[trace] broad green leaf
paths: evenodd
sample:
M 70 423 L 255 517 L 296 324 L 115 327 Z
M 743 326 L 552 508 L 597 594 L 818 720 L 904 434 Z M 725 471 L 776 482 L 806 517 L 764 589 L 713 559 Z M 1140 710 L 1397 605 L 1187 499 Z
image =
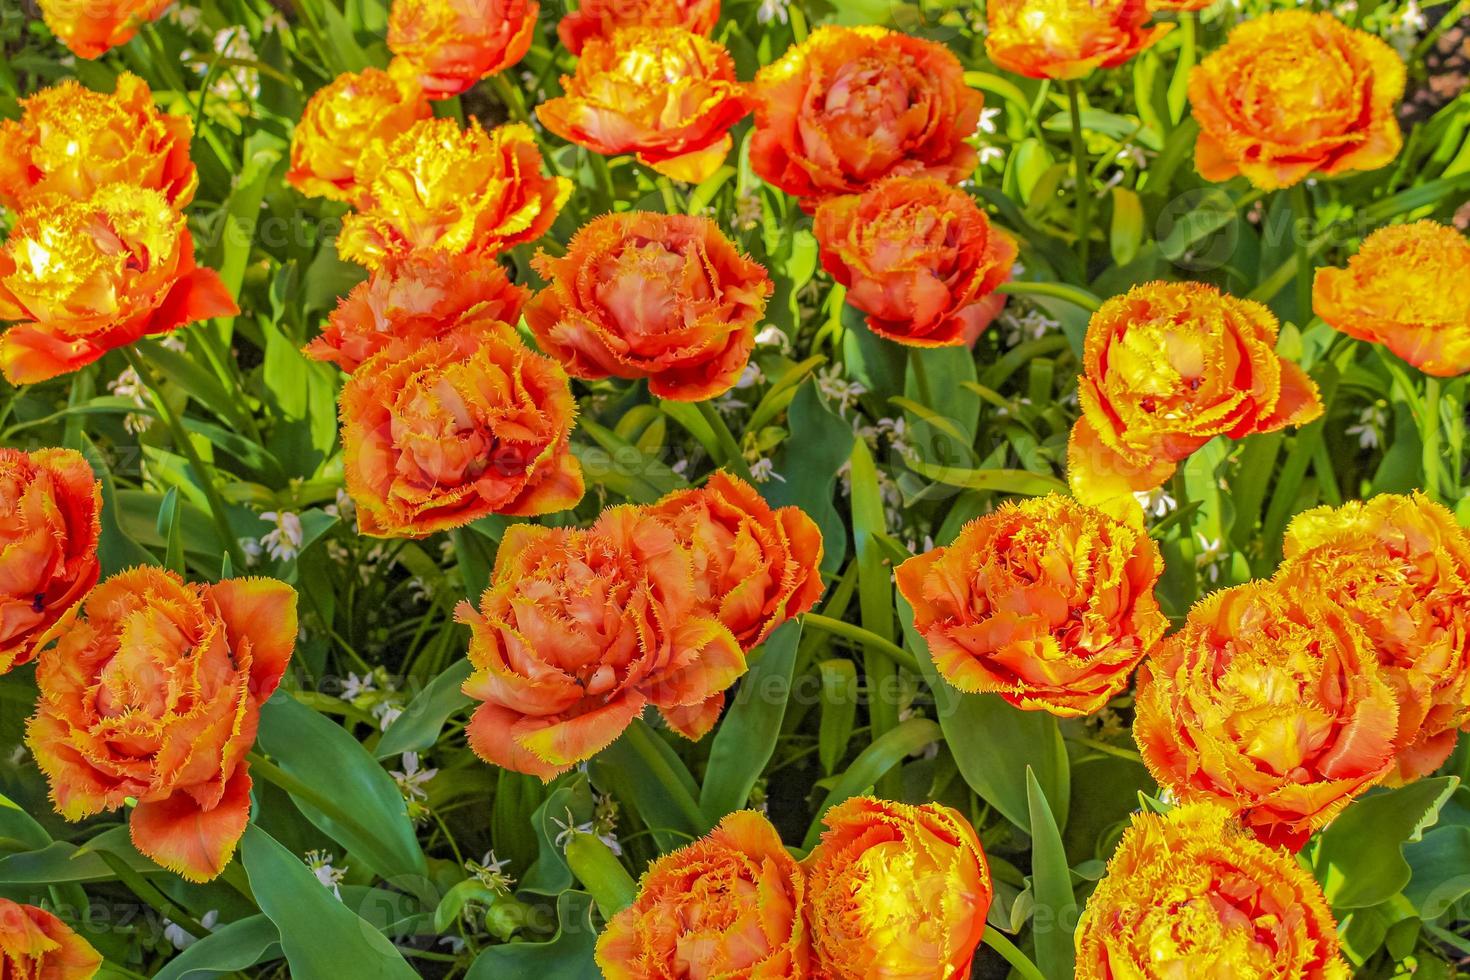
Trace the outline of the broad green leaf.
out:
M 733 700 L 717 728 L 710 745 L 710 753 L 699 805 L 710 820 L 716 821 L 726 814 L 745 807 L 751 790 L 774 752 L 788 701 L 801 629 L 800 621 L 789 621 L 777 629 L 761 647 L 754 665 L 741 681 Z
M 1075 959 L 1073 933 L 1079 915 L 1062 840 L 1046 796 L 1030 766 L 1025 769 L 1030 831 L 1032 842 L 1032 889 L 1035 899 L 1031 922 L 1036 951 L 1036 964 L 1047 980 L 1069 980 L 1073 976 Z
M 847 751 L 855 721 L 859 695 L 856 667 L 852 661 L 844 658 L 831 658 L 818 664 L 821 681 L 821 715 L 819 725 L 819 759 L 826 774 L 831 775 Z
M 320 788 L 337 809 L 330 813 L 293 794 L 293 801 L 310 821 L 374 870 L 377 875 L 410 891 L 419 891 L 427 880 L 427 864 L 401 793 L 392 777 L 349 732 L 280 691 L 261 708 L 258 744 L 284 771 L 309 786 Z
M 1403 889 L 1410 882 L 1411 868 L 1404 855 L 1404 844 L 1421 840 L 1422 832 L 1436 822 L 1440 810 L 1458 784 L 1458 778 L 1449 776 L 1422 780 L 1397 789 L 1373 792 L 1356 800 L 1323 831 L 1313 858 L 1314 870 L 1328 900 L 1335 909 L 1362 908 L 1379 904 Z
M 818 524 L 823 538 L 822 572 L 834 574 L 842 567 L 847 555 L 847 527 L 833 503 L 839 471 L 847 461 L 853 437 L 851 427 L 824 403 L 813 379 L 802 383 L 788 410 L 788 423 L 791 434 L 777 456 L 776 471 L 783 477 L 759 485 L 763 496 L 774 506 L 797 506 Z
M 472 703 L 472 699 L 462 693 L 461 688 L 473 670 L 469 659 L 461 657 L 438 675 L 415 696 L 400 716 L 385 730 L 376 747 L 376 757 L 381 760 L 408 752 L 421 752 L 430 748 L 436 743 L 448 718 Z
M 853 439 L 850 474 L 854 554 L 858 567 L 859 608 L 862 627 L 882 640 L 891 642 L 894 636 L 893 606 L 894 592 L 890 562 L 875 537 L 887 532 L 886 517 L 876 468 L 866 441 Z M 896 664 L 869 646 L 865 646 L 863 665 L 869 697 L 868 710 L 873 739 L 877 740 L 897 726 L 899 711 L 896 681 L 898 676 Z M 878 788 L 881 795 L 891 798 L 898 793 L 897 779 L 884 776 Z
M 578 880 L 582 882 L 593 896 L 603 914 L 610 917 L 633 903 L 637 893 L 637 885 L 608 845 L 592 834 L 576 833 L 568 841 L 565 851 L 569 866 Z
M 1406 845 L 1403 852 L 1411 870 L 1410 880 L 1402 893 L 1424 920 L 1439 919 L 1448 912 L 1459 911 L 1458 905 L 1465 896 L 1470 894 L 1470 827 L 1458 825 L 1437 827 L 1424 835 L 1422 840 Z
M 155 980 L 209 980 L 220 975 L 244 970 L 281 956 L 279 930 L 267 915 L 259 914 L 220 926 L 208 935 L 200 937 L 166 964 L 155 976 Z
M 1050 475 L 1011 469 L 972 469 L 931 465 L 918 461 L 911 461 L 910 467 L 924 476 L 944 484 L 974 490 L 981 490 L 1032 496 L 1039 496 L 1054 492 L 1067 493 L 1067 488 L 1063 482 Z
M 241 842 L 241 856 L 256 902 L 277 927 L 282 948 L 294 980 L 339 980 L 350 963 L 352 976 L 361 980 L 413 980 L 418 976 L 394 946 L 378 930 L 358 916 L 316 878 L 306 864 L 258 826 L 249 825 Z

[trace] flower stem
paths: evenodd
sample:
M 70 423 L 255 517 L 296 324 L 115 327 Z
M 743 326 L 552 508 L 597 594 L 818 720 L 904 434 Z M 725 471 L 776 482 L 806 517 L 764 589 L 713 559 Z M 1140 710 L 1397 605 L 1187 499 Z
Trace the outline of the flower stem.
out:
M 1018 948 L 1003 935 L 988 925 L 982 937 L 982 943 L 994 950 L 1013 967 L 1017 974 L 1025 980 L 1046 980 L 1038 967 Z
M 1440 422 L 1441 383 L 1438 377 L 1426 375 L 1420 423 L 1425 489 L 1426 494 L 1432 499 L 1442 502 L 1441 478 L 1442 464 L 1440 445 Z
M 655 183 L 662 197 L 666 214 L 675 215 L 684 213 L 684 209 L 679 204 L 678 197 L 671 180 L 667 176 L 657 175 L 655 179 Z
M 710 829 L 710 822 L 697 803 L 680 782 L 652 741 L 656 737 L 644 723 L 636 719 L 625 731 L 623 738 L 644 765 L 645 771 L 657 781 L 671 802 L 679 809 L 694 831 L 701 835 Z
M 696 407 L 713 432 L 725 458 L 722 462 L 744 480 L 752 481 L 751 472 L 739 444 L 718 411 L 709 400 L 694 403 Z
M 1091 197 L 1090 172 L 1086 163 L 1086 151 L 1082 125 L 1080 103 L 1080 83 L 1075 80 L 1068 80 L 1065 84 L 1069 105 L 1071 121 L 1071 134 L 1076 202 L 1075 216 L 1076 220 L 1077 251 L 1082 269 L 1083 278 L 1087 281 L 1090 253 L 1091 221 Z
M 158 413 L 168 428 L 176 447 L 186 460 L 207 501 L 224 549 L 229 554 L 233 567 L 242 572 L 246 567 L 246 558 L 230 526 L 225 504 L 215 483 L 213 470 L 203 462 L 182 423 L 164 396 L 158 379 L 149 366 L 129 345 L 119 349 L 141 381 L 149 390 Z
M 1296 261 L 1295 279 L 1296 285 L 1296 321 L 1298 326 L 1304 328 L 1312 317 L 1312 289 L 1313 273 L 1310 237 L 1313 215 L 1310 199 L 1305 184 L 1299 182 L 1290 189 L 1290 202 L 1294 220 L 1292 224 L 1293 243 Z

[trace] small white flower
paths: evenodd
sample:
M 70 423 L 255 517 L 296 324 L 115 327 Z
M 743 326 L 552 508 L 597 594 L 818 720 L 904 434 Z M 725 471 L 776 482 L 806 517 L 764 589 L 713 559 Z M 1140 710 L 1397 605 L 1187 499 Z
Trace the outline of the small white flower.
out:
M 822 395 L 837 406 L 839 414 L 845 415 L 848 409 L 856 405 L 857 401 L 868 390 L 859 382 L 845 378 L 842 365 L 833 364 L 817 372 L 817 386 Z
M 311 850 L 304 856 L 304 861 L 320 883 L 341 900 L 340 886 L 348 871 L 349 867 L 337 868 L 332 864 L 336 856 L 332 853 L 319 850 Z
M 380 731 L 385 731 L 403 714 L 404 708 L 397 701 L 382 701 L 371 709 L 371 713 L 378 720 Z
M 1220 539 L 1208 539 L 1202 534 L 1197 534 L 1200 547 L 1195 559 L 1197 568 L 1206 569 L 1208 577 L 1211 582 L 1218 581 L 1220 574 L 1220 562 L 1224 555 L 1224 548 Z
M 238 543 L 245 557 L 247 566 L 256 565 L 264 552 L 260 541 L 254 538 L 238 538 Z
M 353 701 L 365 694 L 377 692 L 375 679 L 371 673 L 366 673 L 360 676 L 349 671 L 344 682 L 340 698 L 345 701 Z
M 515 879 L 503 870 L 509 863 L 509 859 L 498 859 L 493 849 L 488 851 L 480 862 L 467 861 L 465 865 L 467 872 L 477 879 L 488 888 L 501 894 L 509 894 L 515 884 Z
M 262 521 L 272 523 L 276 526 L 259 540 L 261 544 L 276 561 L 290 561 L 298 555 L 304 539 L 304 534 L 299 515 L 285 511 L 276 512 L 262 512 L 259 516 Z
M 777 348 L 783 352 L 790 352 L 792 348 L 790 338 L 781 328 L 774 324 L 767 324 L 756 334 L 755 341 L 757 346 Z
M 553 816 L 552 820 L 560 829 L 554 840 L 555 846 L 564 849 L 569 840 L 576 834 L 594 835 L 594 824 L 590 821 L 579 824 L 575 823 L 575 819 L 568 808 L 565 811 L 565 820 Z
M 1002 148 L 986 143 L 982 143 L 977 146 L 979 164 L 984 165 L 994 162 L 996 163 L 1003 162 L 1006 157 L 1006 153 Z
M 1360 414 L 1358 422 L 1346 429 L 1346 435 L 1357 436 L 1361 449 L 1375 449 L 1380 443 L 1380 434 L 1387 425 L 1387 416 L 1382 406 L 1378 404 L 1367 406 Z
M 200 938 L 193 935 L 177 924 L 165 917 L 163 921 L 164 925 L 163 935 L 176 949 L 181 951 L 187 948 Z M 212 931 L 219 918 L 219 911 L 211 908 L 199 919 L 199 924 Z
M 392 770 L 391 774 L 407 800 L 423 801 L 427 799 L 425 785 L 437 775 L 438 768 L 421 768 L 419 755 L 415 752 L 406 752 L 401 757 L 402 770 Z
M 1138 491 L 1133 494 L 1146 514 L 1158 518 L 1165 516 L 1177 508 L 1177 502 L 1162 487 L 1149 491 Z
M 978 123 L 978 127 L 980 132 L 988 134 L 995 134 L 997 131 L 997 125 L 996 120 L 1002 111 L 1000 107 L 993 106 L 982 109 Z
M 749 466 L 752 479 L 759 483 L 767 482 L 773 478 L 780 482 L 786 482 L 785 477 L 773 470 L 773 461 L 768 457 L 762 457 Z
M 768 24 L 775 20 L 783 24 L 788 22 L 788 7 L 791 0 L 762 0 L 756 14 L 758 21 L 762 24 Z

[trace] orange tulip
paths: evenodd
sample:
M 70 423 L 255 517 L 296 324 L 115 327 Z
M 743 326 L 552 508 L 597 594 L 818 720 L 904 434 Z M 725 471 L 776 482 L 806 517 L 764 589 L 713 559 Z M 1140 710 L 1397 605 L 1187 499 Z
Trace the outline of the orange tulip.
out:
M 998 67 L 1031 78 L 1068 80 L 1082 78 L 1099 68 L 1112 68 L 1122 64 L 1157 41 L 1173 27 L 1168 24 L 1149 26 L 1150 10 L 1145 0 L 990 0 L 987 9 L 986 53 Z
M 1148 0 L 1148 6 L 1151 12 L 1156 13 L 1163 11 L 1184 12 L 1195 12 L 1203 10 L 1211 6 L 1215 0 Z
M 1332 327 L 1359 340 L 1386 345 L 1393 353 L 1428 374 L 1448 378 L 1470 372 L 1470 295 L 1458 285 L 1470 281 L 1470 243 L 1455 228 L 1428 220 L 1402 225 L 1389 225 L 1368 235 L 1345 269 L 1317 268 L 1313 291 L 1313 311 Z
M 0 447 L 0 675 L 33 659 L 55 628 L 98 581 L 100 570 L 97 552 L 100 531 L 101 489 L 86 459 L 72 449 L 43 449 L 30 453 Z
M 1063 496 L 1052 494 L 1017 504 L 1011 502 L 965 526 L 951 546 L 937 548 L 902 563 L 895 574 L 899 590 L 913 608 L 915 629 L 925 637 L 938 670 L 961 691 L 998 693 L 1013 705 L 1028 710 L 1045 710 L 1063 717 L 1096 713 L 1126 688 L 1132 671 L 1163 634 L 1166 623 L 1153 594 L 1163 564 L 1157 545 L 1140 529 Z
M 1318 882 L 1288 854 L 1261 844 L 1240 828 L 1227 811 L 1206 803 L 1178 807 L 1162 816 L 1147 811 L 1135 814 L 1088 903 L 1076 932 L 1076 980 L 1170 980 L 1190 976 L 1218 980 L 1228 977 L 1277 977 L 1298 980 L 1347 980 L 1352 975 L 1339 953 L 1336 924 Z
M 108 351 L 151 334 L 167 332 L 193 321 L 237 314 L 238 309 L 216 272 L 195 266 L 192 240 L 184 219 L 160 192 L 114 183 L 82 202 L 57 197 L 24 212 L 0 250 L 0 320 L 18 321 L 0 338 L 0 369 L 12 384 L 33 383 L 55 377 L 92 363 Z
M 693 555 L 694 591 L 700 605 L 727 626 L 747 652 L 760 644 L 783 622 L 812 608 L 824 590 L 819 570 L 824 549 L 820 529 L 806 513 L 794 505 L 773 510 L 752 486 L 719 470 L 700 488 L 672 492 L 647 510 L 668 524 Z
M 1285 533 L 1286 560 L 1276 576 L 1283 589 L 1324 593 L 1340 604 L 1367 633 L 1379 663 L 1398 700 L 1397 769 L 1390 782 L 1406 782 L 1431 773 L 1442 764 L 1454 748 L 1459 729 L 1470 723 L 1470 538 L 1446 508 L 1419 494 L 1404 496 L 1385 494 L 1366 502 L 1352 501 L 1337 509 L 1323 506 L 1298 515 Z
M 638 212 L 607 214 L 588 223 L 574 236 L 562 258 L 539 253 L 531 264 L 550 284 L 531 299 L 524 316 L 539 345 L 579 378 L 649 378 L 649 390 L 659 397 L 690 402 L 711 398 L 728 391 L 743 372 L 754 344 L 755 327 L 774 288 L 765 268 L 741 254 L 712 221 L 704 217 Z
M 426 249 L 390 261 L 352 289 L 334 311 L 321 335 L 302 349 L 308 358 L 335 363 L 349 375 L 373 356 L 386 351 L 393 362 L 420 349 L 423 345 L 464 327 L 491 322 L 516 323 L 529 291 L 511 283 L 502 266 L 479 257 Z
M 568 448 L 576 408 L 565 373 L 552 361 L 528 349 L 507 324 L 471 319 L 450 335 L 424 342 L 396 360 L 391 350 L 368 361 L 343 386 L 340 403 L 345 484 L 357 507 L 360 532 L 368 535 L 414 537 L 461 526 L 491 514 L 533 516 L 569 509 L 581 499 L 584 490 L 580 464 Z
M 1206 284 L 1157 282 L 1136 286 L 1124 295 L 1109 299 L 1092 317 L 1087 330 L 1078 396 L 1083 414 L 1072 431 L 1068 454 L 1069 481 L 1076 497 L 1119 515 L 1137 511 L 1130 495 L 1162 486 L 1177 464 L 1218 434 L 1236 438 L 1313 421 L 1322 411 L 1315 383 L 1296 365 L 1275 353 L 1278 325 L 1272 313 L 1259 303 L 1233 298 Z
M 466 730 L 471 748 L 486 762 L 547 780 L 608 746 L 652 703 L 676 731 L 692 740 L 704 736 L 717 720 L 725 691 L 747 668 L 740 645 L 728 629 L 701 609 L 693 589 L 693 558 L 671 527 L 637 508 L 627 505 L 608 509 L 590 529 L 512 525 L 501 542 L 489 585 L 477 609 L 461 603 L 455 618 L 471 627 L 469 657 L 476 670 L 463 686 L 464 694 L 480 702 Z
M 611 918 L 596 944 L 595 961 L 606 980 L 664 980 L 671 977 L 742 978 L 746 980 L 799 980 L 808 976 L 810 944 L 802 911 L 805 890 L 802 871 L 784 848 L 776 831 L 764 816 L 751 810 L 728 814 L 710 834 L 655 860 L 643 875 L 636 901 Z
M 94 59 L 112 48 L 125 44 L 133 38 L 141 25 L 158 19 L 172 4 L 174 0 L 37 0 L 44 21 L 55 37 L 77 56 L 86 59 Z
M 579 0 L 578 8 L 562 17 L 557 26 L 557 32 L 563 45 L 574 54 L 580 54 L 585 44 L 593 38 L 609 39 L 622 27 L 680 27 L 707 37 L 713 30 L 720 15 L 720 0 Z
M 0 897 L 0 976 L 10 980 L 89 980 L 96 976 L 103 962 L 102 956 L 84 939 L 53 914 L 36 906 L 24 905 Z
M 867 324 L 874 333 L 911 346 L 955 346 L 971 343 L 994 315 L 987 301 L 997 287 L 1009 280 L 1018 249 L 1008 236 L 992 228 L 985 215 L 966 192 L 931 179 L 888 178 L 861 194 L 829 199 L 817 208 L 813 231 L 820 245 L 822 266 L 847 289 L 848 304 L 869 314 Z
M 113 576 L 94 589 L 83 605 L 82 617 L 62 631 L 57 647 L 40 655 L 36 677 L 40 693 L 36 713 L 28 722 L 26 738 L 38 766 L 50 781 L 52 799 L 59 814 L 74 821 L 136 802 L 129 820 L 134 846 L 157 863 L 193 882 L 213 879 L 225 868 L 248 821 L 251 782 L 245 757 L 254 742 L 260 707 L 275 691 L 290 658 L 297 634 L 296 595 L 288 585 L 271 579 L 231 579 L 211 585 L 186 585 L 174 573 L 142 566 Z
M 750 164 L 755 173 L 774 186 L 802 199 L 803 208 L 810 211 L 826 197 L 860 192 L 888 176 L 928 176 L 953 184 L 969 177 L 976 167 L 978 153 L 964 141 L 976 131 L 983 103 L 982 94 L 965 86 L 961 62 L 941 44 L 876 27 L 824 26 L 756 74 L 756 127 L 750 142 Z
M 1190 71 L 1188 91 L 1193 115 L 1201 127 L 1196 146 L 1196 168 L 1206 180 L 1223 181 L 1240 174 L 1262 190 L 1288 187 L 1313 174 L 1328 176 L 1383 167 L 1396 157 L 1403 142 L 1395 111 L 1405 89 L 1406 69 L 1393 48 L 1375 36 L 1345 26 L 1328 13 L 1289 10 L 1264 13 L 1233 28 L 1226 43 Z
M 108 184 L 121 183 L 159 191 L 174 208 L 182 208 L 192 200 L 198 181 L 189 153 L 193 127 L 189 117 L 157 112 L 147 83 L 126 71 L 118 76 L 113 94 L 94 92 L 69 79 L 21 101 L 21 119 L 0 121 L 0 203 L 19 213 L 56 195 L 83 201 Z
M 497 74 L 519 62 L 531 47 L 540 5 L 534 0 L 393 0 L 389 16 L 387 41 L 389 49 L 405 63 L 404 73 L 414 76 L 431 99 L 449 98 L 465 92 L 485 77 Z
M 993 891 L 985 856 L 973 828 L 959 812 L 936 802 L 916 806 L 856 796 L 828 810 L 821 842 L 802 863 L 808 878 L 808 916 L 813 928 L 814 975 L 829 980 L 865 980 L 876 977 L 924 980 L 967 980 L 973 957 L 984 930 Z
M 1213 801 L 1235 812 L 1266 843 L 1299 848 L 1311 833 L 1325 826 L 1355 797 L 1386 776 L 1394 763 L 1394 743 L 1399 711 L 1392 688 L 1378 666 L 1370 639 L 1343 609 L 1317 591 L 1286 591 L 1271 583 L 1254 583 L 1214 593 L 1191 608 L 1185 627 L 1162 642 L 1139 671 L 1134 732 L 1144 761 L 1159 783 L 1186 802 Z
M 420 121 L 392 141 L 364 147 L 356 175 L 367 191 L 359 213 L 346 216 L 336 245 L 344 258 L 375 270 L 389 258 L 417 250 L 432 249 L 456 254 L 467 253 L 486 259 L 544 234 L 570 195 L 572 185 L 567 178 L 544 176 L 542 156 L 532 130 L 524 124 L 507 124 L 485 133 L 474 119 L 462 130 L 453 119 L 437 118 Z
M 394 76 L 395 72 L 368 68 L 342 74 L 311 96 L 295 129 L 291 149 L 291 166 L 284 179 L 303 194 L 354 203 L 365 200 L 365 189 L 358 181 L 359 162 L 364 148 L 372 142 L 391 142 L 420 120 L 431 117 L 430 103 L 415 81 Z
M 583 49 L 574 76 L 562 76 L 563 97 L 551 99 L 536 108 L 537 117 L 550 131 L 575 144 L 604 155 L 635 154 L 640 162 L 676 180 L 699 183 L 720 168 L 733 144 L 728 130 L 751 111 L 752 100 L 736 77 L 733 60 L 722 45 L 679 27 L 621 29 L 609 40 L 590 38 Z

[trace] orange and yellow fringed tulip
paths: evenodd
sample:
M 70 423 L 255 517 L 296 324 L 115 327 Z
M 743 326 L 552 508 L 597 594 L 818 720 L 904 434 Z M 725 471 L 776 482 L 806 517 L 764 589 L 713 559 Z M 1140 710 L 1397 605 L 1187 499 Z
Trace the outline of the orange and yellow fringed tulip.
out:
M 555 362 L 527 348 L 509 325 L 468 316 L 452 334 L 423 342 L 399 358 L 391 350 L 365 362 L 344 384 L 340 400 L 345 485 L 356 505 L 361 534 L 412 538 L 461 526 L 492 514 L 535 516 L 569 509 L 581 499 L 584 489 L 580 464 L 568 448 L 576 407 L 566 375 Z
M 971 343 L 996 315 L 992 298 L 997 287 L 1009 280 L 1018 249 L 1011 238 L 993 227 L 967 192 L 932 179 L 887 178 L 862 194 L 831 198 L 817 208 L 813 231 L 820 245 L 822 265 L 846 290 L 849 305 L 868 314 L 867 323 L 872 332 L 896 342 L 916 346 L 951 346 Z
M 60 919 L 46 910 L 0 897 L 0 977 L 12 980 L 93 980 L 104 960 L 96 949 Z
M 1068 450 L 1068 477 L 1074 495 L 1117 516 L 1138 516 L 1133 494 L 1157 489 L 1173 474 L 1176 465 L 1219 434 L 1235 438 L 1311 422 L 1323 411 L 1315 384 L 1298 366 L 1275 353 L 1279 324 L 1265 305 L 1227 295 L 1204 283 L 1155 282 L 1141 285 L 1104 303 L 1089 321 L 1078 395 L 1082 413 L 1072 432 Z
M 396 67 L 388 72 L 369 67 L 359 72 L 344 73 L 312 95 L 292 136 L 290 168 L 284 179 L 303 194 L 356 204 L 364 200 L 365 190 L 357 176 L 363 149 L 372 143 L 393 141 L 418 121 L 431 117 L 431 104 L 415 80 L 402 78 Z
M 768 183 L 801 199 L 802 208 L 810 212 L 825 197 L 861 192 L 888 176 L 926 176 L 954 184 L 971 176 L 979 155 L 965 140 L 976 132 L 983 103 L 982 94 L 966 86 L 961 62 L 941 44 L 876 27 L 823 26 L 758 73 L 754 82 L 757 97 L 755 130 L 750 141 L 751 169 Z
M 1463 287 L 1470 279 L 1470 242 L 1453 227 L 1428 220 L 1384 227 L 1367 236 L 1345 269 L 1317 268 L 1313 288 L 1313 312 L 1336 329 L 1356 339 L 1385 345 L 1396 355 L 1428 374 L 1449 378 L 1470 372 L 1470 292 Z
M 975 950 L 982 936 L 993 892 L 985 856 L 973 828 L 959 812 L 936 802 L 916 806 L 857 796 L 833 807 L 823 818 L 826 826 L 819 843 L 801 864 L 807 875 L 808 917 L 813 936 L 814 976 L 829 980 L 866 980 L 877 977 L 911 980 L 967 980 Z
M 652 862 L 642 877 L 636 901 L 612 917 L 597 942 L 595 960 L 606 980 L 666 980 L 671 977 L 742 978 L 749 980 L 801 980 L 809 976 L 810 942 L 803 914 L 804 878 L 799 866 L 786 851 L 774 827 L 760 812 L 741 811 L 727 815 L 711 833 Z
M 363 150 L 356 173 L 366 192 L 358 213 L 347 215 L 336 245 L 342 257 L 375 270 L 389 258 L 427 249 L 489 258 L 544 234 L 572 192 L 569 179 L 544 175 L 541 151 L 531 128 L 522 124 L 507 124 L 486 133 L 473 118 L 465 129 L 449 118 L 423 119 L 392 141 L 371 144 Z
M 745 86 L 737 80 L 733 60 L 722 45 L 680 27 L 620 29 L 611 39 L 589 38 L 572 75 L 560 79 L 565 94 L 536 107 L 537 117 L 548 130 L 573 143 L 603 155 L 635 154 L 640 162 L 669 177 L 691 183 L 703 182 L 721 167 L 733 144 L 728 130 L 750 112 L 753 102 Z
M 539 253 L 531 264 L 550 284 L 534 296 L 525 310 L 526 321 L 541 348 L 561 362 L 571 376 L 589 380 L 609 377 L 649 379 L 649 390 L 660 398 L 694 402 L 719 396 L 732 387 L 746 367 L 754 342 L 756 325 L 774 288 L 766 269 L 738 251 L 715 223 L 706 217 L 625 211 L 595 218 L 575 234 L 561 258 Z
M 25 735 L 38 766 L 50 782 L 52 800 L 61 816 L 74 821 L 136 802 L 129 819 L 132 841 L 141 853 L 192 882 L 211 880 L 223 871 L 248 823 L 251 784 L 246 756 L 255 739 L 260 707 L 274 692 L 290 659 L 297 633 L 296 594 L 287 584 L 267 578 L 225 580 L 211 585 L 186 585 L 174 573 L 142 566 L 113 576 L 90 592 L 79 619 L 62 631 L 57 646 L 40 654 L 36 677 L 40 698 Z
M 1131 673 L 1162 636 L 1167 624 L 1153 595 L 1163 564 L 1157 545 L 1141 529 L 1056 493 L 1018 503 L 1009 503 L 965 526 L 953 543 L 905 561 L 895 572 L 898 588 L 913 608 L 915 629 L 925 637 L 938 671 L 961 691 L 998 693 L 1014 706 L 1065 717 L 1094 714 L 1127 687 Z
M 986 52 L 998 67 L 1030 78 L 1068 80 L 1081 78 L 1100 68 L 1112 68 L 1122 64 L 1159 40 L 1173 25 L 1149 25 L 1151 12 L 1146 0 L 990 0 L 987 10 Z
M 1390 782 L 1406 782 L 1435 771 L 1453 751 L 1459 730 L 1470 722 L 1470 538 L 1447 509 L 1420 494 L 1409 496 L 1385 494 L 1364 502 L 1352 501 L 1339 508 L 1319 507 L 1296 516 L 1285 536 L 1286 559 L 1275 577 L 1283 589 L 1324 593 L 1344 607 L 1369 637 L 1383 671 L 1398 698 L 1397 769 Z
M 1288 10 L 1265 13 L 1242 23 L 1231 31 L 1227 42 L 1190 71 L 1188 90 L 1192 113 L 1200 128 L 1195 154 L 1197 171 L 1208 180 L 1223 181 L 1242 174 L 1257 188 L 1269 190 L 1292 186 L 1310 175 L 1328 176 L 1383 167 L 1396 157 L 1403 141 L 1395 111 L 1404 91 L 1406 74 L 1402 61 L 1389 45 L 1373 35 L 1349 28 L 1328 13 Z
M 24 212 L 0 250 L 0 319 L 15 322 L 0 338 L 0 369 L 12 384 L 34 383 L 62 375 L 94 362 L 111 349 L 203 319 L 235 315 L 239 310 L 216 272 L 195 266 L 192 238 L 183 218 L 159 191 L 113 183 L 81 202 L 57 197 Z
M 389 49 L 403 62 L 402 73 L 414 78 L 431 99 L 445 99 L 464 93 L 483 78 L 494 75 L 518 63 L 531 47 L 540 6 L 536 0 L 393 0 L 389 16 L 387 40 Z
M 455 617 L 472 630 L 468 654 L 475 669 L 462 691 L 480 703 L 466 728 L 470 746 L 486 762 L 548 780 L 611 744 L 649 704 L 656 706 L 674 730 L 695 740 L 713 728 L 723 703 L 723 693 L 746 669 L 744 654 L 731 631 L 701 608 L 693 588 L 694 559 L 673 528 L 639 508 L 626 505 L 608 509 L 590 529 L 515 524 L 506 532 L 478 609 L 461 602 Z
M 40 646 L 51 638 L 50 633 L 98 581 L 100 568 L 97 553 L 100 531 L 101 489 L 86 458 L 75 451 L 53 447 L 29 453 L 0 447 L 0 675 L 33 659 Z
M 37 0 L 44 21 L 53 34 L 74 54 L 85 59 L 95 59 L 112 48 L 125 44 L 132 39 L 143 24 L 156 20 L 173 4 L 173 0 Z
M 529 291 L 511 282 L 502 267 L 493 261 L 471 255 L 459 255 L 428 249 L 389 261 L 342 298 L 321 335 L 302 350 L 311 359 L 335 363 L 349 375 L 375 355 L 386 352 L 389 361 L 395 361 L 420 349 L 425 344 L 463 328 L 482 329 L 487 322 L 516 324 Z
M 1245 832 L 1224 809 L 1208 804 L 1181 805 L 1165 815 L 1136 813 L 1087 904 L 1075 934 L 1077 980 L 1175 980 L 1191 976 L 1206 980 L 1251 977 L 1297 980 L 1348 980 L 1352 973 L 1340 955 L 1336 924 L 1318 883 L 1290 854 L 1264 845 Z
M 189 154 L 193 127 L 189 117 L 157 112 L 147 83 L 126 71 L 118 76 L 113 94 L 94 92 L 69 79 L 21 101 L 21 119 L 0 121 L 0 203 L 18 213 L 55 195 L 82 201 L 109 184 L 120 183 L 159 191 L 174 208 L 183 208 L 191 201 L 199 180 Z
M 648 512 L 672 527 L 693 558 L 694 588 L 699 604 L 729 628 L 746 652 L 761 644 L 780 624 L 812 608 L 823 592 L 820 570 L 823 552 L 822 534 L 813 519 L 795 505 L 773 509 L 752 485 L 718 470 L 701 488 L 675 491 L 649 507 Z
M 619 29 L 631 27 L 653 28 L 678 27 L 705 36 L 710 35 L 718 21 L 721 5 L 719 0 L 579 0 L 577 9 L 563 16 L 557 25 L 557 33 L 563 45 L 574 54 L 580 54 L 587 43 L 594 38 L 609 40 Z
M 1269 845 L 1300 848 L 1310 834 L 1328 824 L 1349 802 L 1392 771 L 1399 710 L 1393 688 L 1379 667 L 1370 638 L 1345 610 L 1317 590 L 1285 590 L 1270 582 L 1258 582 L 1216 592 L 1193 606 L 1183 629 L 1161 642 L 1139 671 L 1134 734 L 1144 761 L 1158 782 L 1186 802 L 1209 801 L 1228 808 Z

